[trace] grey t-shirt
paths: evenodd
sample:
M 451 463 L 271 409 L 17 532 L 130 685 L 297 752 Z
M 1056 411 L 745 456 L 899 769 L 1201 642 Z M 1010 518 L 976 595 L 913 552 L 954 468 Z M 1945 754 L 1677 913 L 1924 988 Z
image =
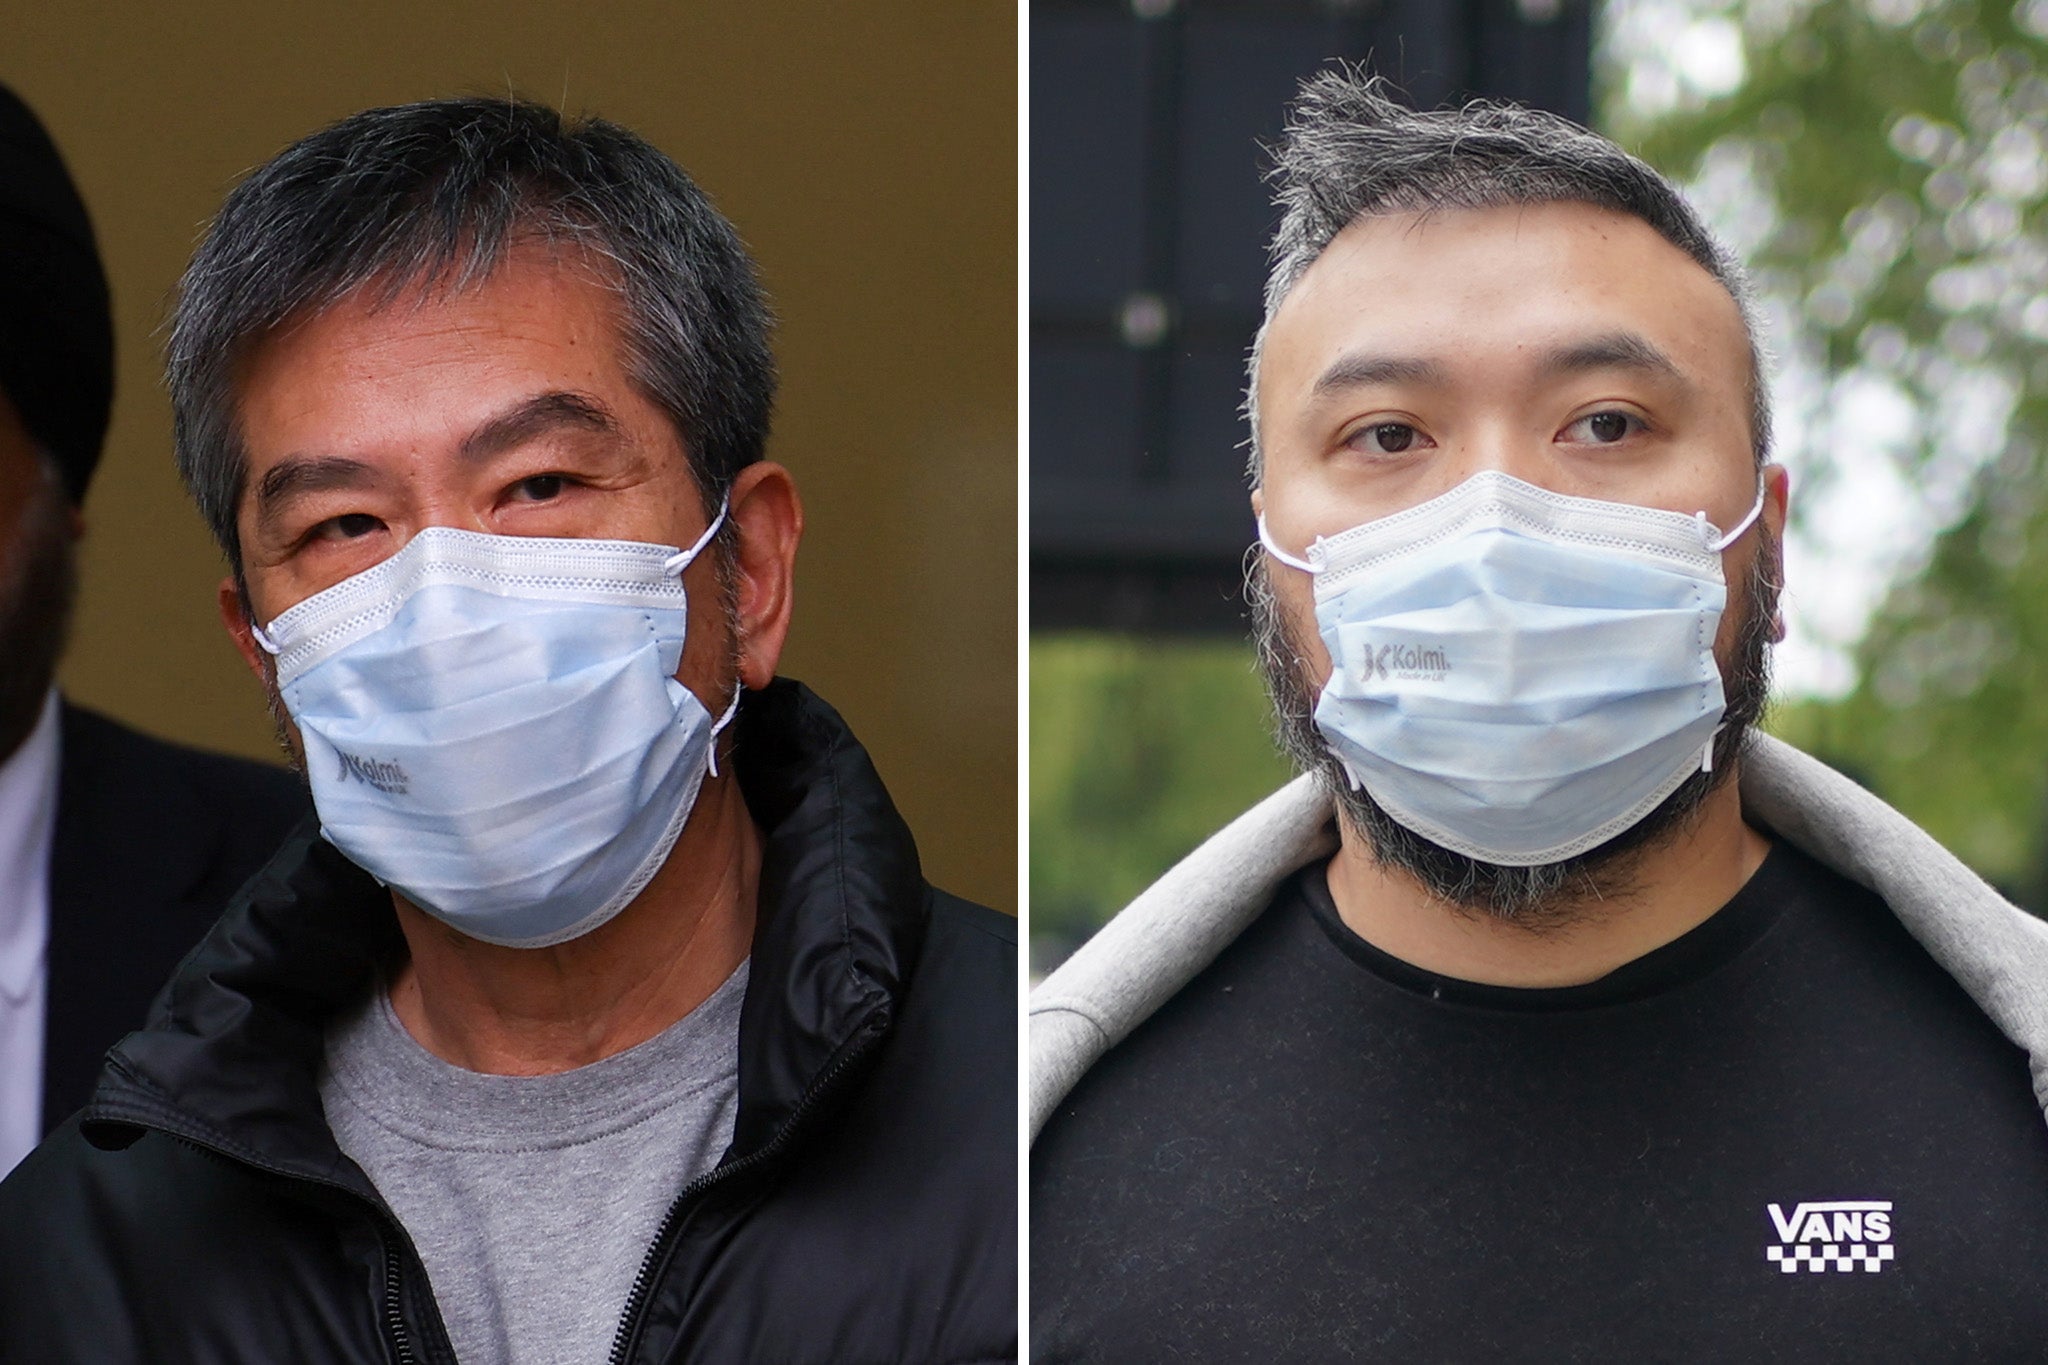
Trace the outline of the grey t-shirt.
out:
M 591 1065 L 551 1076 L 521 1077 L 480 1074 L 446 1063 L 419 1046 L 396 1017 L 383 990 L 329 1029 L 320 1092 L 339 1148 L 358 1163 L 394 1210 L 422 1257 L 457 1356 L 466 1365 L 588 1365 L 606 1360 L 634 1280 L 662 1219 L 683 1186 L 712 1168 L 731 1140 L 736 1106 L 738 1021 L 748 970 L 745 963 L 703 1004 L 655 1038 Z

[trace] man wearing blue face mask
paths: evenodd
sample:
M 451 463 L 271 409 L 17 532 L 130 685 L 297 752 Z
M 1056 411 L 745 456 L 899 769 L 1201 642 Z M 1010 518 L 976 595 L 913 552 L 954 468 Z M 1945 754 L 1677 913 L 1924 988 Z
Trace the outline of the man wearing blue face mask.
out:
M 1506 106 L 1417 115 L 1365 79 L 1333 70 L 1306 85 L 1277 158 L 1281 217 L 1250 385 L 1258 643 L 1287 749 L 1309 773 L 1245 815 L 1157 884 L 1040 987 L 1032 999 L 1033 1353 L 1042 1359 L 2031 1359 L 2048 1337 L 2048 1129 L 2031 1077 L 2048 1071 L 2048 933 L 1871 795 L 1752 729 L 1766 698 L 1788 480 L 1767 458 L 1768 411 L 1742 277 L 1669 184 L 1609 143 L 1556 118 Z
M 788 627 L 802 511 L 790 473 L 762 458 L 774 382 L 765 304 L 735 232 L 677 167 L 625 129 L 516 101 L 476 98 L 367 111 L 291 146 L 232 192 L 183 278 L 168 350 L 181 471 L 230 560 L 221 617 L 268 696 L 318 809 L 174 978 L 150 1027 L 117 1047 L 88 1106 L 0 1187 L 0 1359 L 163 1362 L 969 1360 L 1015 1352 L 1014 931 L 1008 918 L 937 892 L 864 752 L 829 706 L 774 672 Z

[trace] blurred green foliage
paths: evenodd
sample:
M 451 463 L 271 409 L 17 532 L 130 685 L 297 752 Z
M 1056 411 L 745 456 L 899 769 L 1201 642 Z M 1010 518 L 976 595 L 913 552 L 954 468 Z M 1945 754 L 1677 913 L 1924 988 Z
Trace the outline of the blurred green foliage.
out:
M 1035 635 L 1030 646 L 1030 895 L 1034 959 L 1048 966 L 1204 838 L 1292 774 L 1271 741 L 1270 710 L 1247 643 L 1213 638 L 1161 639 L 1072 633 Z
M 2048 794 L 2048 543 L 2038 490 L 2025 489 L 2008 502 L 1981 501 L 1940 540 L 1925 573 L 1895 591 L 1858 651 L 1860 685 L 1841 701 L 1798 701 L 1779 708 L 1772 727 L 1787 739 L 1827 759 L 1878 791 L 2004 892 L 2038 913 L 2048 906 L 2048 884 L 2044 884 L 2044 794 Z M 1988 538 L 2016 534 L 2016 552 L 1986 545 Z
M 2048 510 L 2041 457 L 2048 416 L 2048 0 L 1754 0 L 1705 7 L 1740 25 L 1746 79 L 1727 97 L 1646 119 L 1628 109 L 1624 73 L 1609 66 L 1604 94 L 1611 130 L 1664 170 L 1695 181 L 1736 167 L 1769 202 L 1769 226 L 1746 253 L 1764 292 L 1791 302 L 1792 334 L 1776 341 L 1819 371 L 1824 409 L 1878 382 L 1905 396 L 1915 429 L 1901 434 L 1899 458 L 1921 503 L 1915 514 L 1945 528 L 1887 598 L 1855 652 L 1857 685 L 1839 701 L 1797 701 L 1780 708 L 1773 728 L 1870 784 L 1988 878 L 2038 910 L 2044 905 L 2048 783 Z M 1841 474 L 1825 444 L 1804 448 L 1796 471 L 1809 490 Z

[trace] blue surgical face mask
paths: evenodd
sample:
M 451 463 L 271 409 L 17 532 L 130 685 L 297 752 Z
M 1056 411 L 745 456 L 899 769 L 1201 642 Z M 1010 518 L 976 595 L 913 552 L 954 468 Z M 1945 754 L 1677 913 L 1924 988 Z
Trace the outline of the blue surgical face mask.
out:
M 1300 559 L 1275 546 L 1260 520 L 1260 540 L 1277 560 L 1313 575 L 1317 624 L 1334 668 L 1313 713 L 1318 730 L 1348 775 L 1400 824 L 1447 848 L 1490 864 L 1525 866 L 1559 861 L 1598 846 L 1642 820 L 1692 773 L 1708 768 L 1726 703 L 1713 646 L 1727 597 L 1720 554 L 1760 515 L 1764 493 L 1733 532 L 1721 536 L 1701 512 L 1694 516 L 1556 494 L 1489 470 L 1432 501 L 1315 542 Z
M 276 616 L 257 639 L 277 657 L 277 688 L 300 733 L 323 836 L 380 881 L 467 936 L 510 947 L 543 947 L 584 935 L 618 913 L 661 867 L 687 819 L 739 694 L 715 723 L 699 699 L 674 677 L 684 646 L 688 602 L 680 576 L 724 521 L 724 510 L 691 549 L 629 542 L 496 536 L 446 528 L 422 529 L 393 557 Z

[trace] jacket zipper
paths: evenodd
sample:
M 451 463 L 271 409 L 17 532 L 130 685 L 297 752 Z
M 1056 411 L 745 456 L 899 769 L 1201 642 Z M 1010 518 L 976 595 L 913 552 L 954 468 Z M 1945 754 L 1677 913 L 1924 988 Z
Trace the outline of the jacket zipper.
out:
M 786 1147 L 811 1110 L 831 1088 L 840 1075 L 866 1056 L 887 1030 L 874 1026 L 868 1037 L 834 1063 L 808 1087 L 788 1117 L 766 1144 L 731 1164 L 716 1168 L 685 1187 L 668 1209 L 637 1272 L 607 1364 L 624 1365 L 638 1335 L 640 1319 L 654 1285 L 654 1269 L 662 1263 L 690 1205 L 715 1186 L 742 1175 L 774 1159 Z
M 395 1354 L 396 1365 L 416 1365 L 417 1359 L 412 1349 L 402 1310 L 402 1263 L 397 1245 L 384 1231 L 379 1231 L 385 1254 L 385 1308 L 384 1325 Z
M 636 1275 L 609 1358 L 609 1365 L 623 1365 L 638 1333 L 639 1320 L 653 1286 L 654 1269 L 665 1257 L 668 1243 L 678 1229 L 688 1206 L 714 1187 L 764 1165 L 779 1155 L 844 1072 L 865 1058 L 886 1032 L 886 1025 L 870 1021 L 868 1036 L 837 1060 L 808 1087 L 769 1142 L 731 1164 L 714 1169 L 684 1188 L 669 1208 Z M 332 1189 L 367 1207 L 375 1218 L 385 1257 L 383 1326 L 398 1365 L 418 1365 L 402 1309 L 403 1261 L 386 1212 L 343 1183 L 284 1170 L 276 1165 L 234 1152 L 208 1139 L 160 1123 L 118 1120 L 158 1131 L 224 1160 L 255 1169 L 277 1178 Z
M 413 1348 L 402 1308 L 403 1265 L 398 1239 L 393 1234 L 393 1218 L 355 1190 L 339 1182 L 285 1170 L 275 1165 L 233 1152 L 202 1137 L 160 1124 L 120 1119 L 140 1127 L 153 1129 L 221 1160 L 260 1171 L 275 1178 L 335 1190 L 370 1211 L 377 1226 L 377 1233 L 384 1255 L 384 1300 L 381 1324 L 394 1354 L 396 1365 L 418 1365 L 419 1358 Z

